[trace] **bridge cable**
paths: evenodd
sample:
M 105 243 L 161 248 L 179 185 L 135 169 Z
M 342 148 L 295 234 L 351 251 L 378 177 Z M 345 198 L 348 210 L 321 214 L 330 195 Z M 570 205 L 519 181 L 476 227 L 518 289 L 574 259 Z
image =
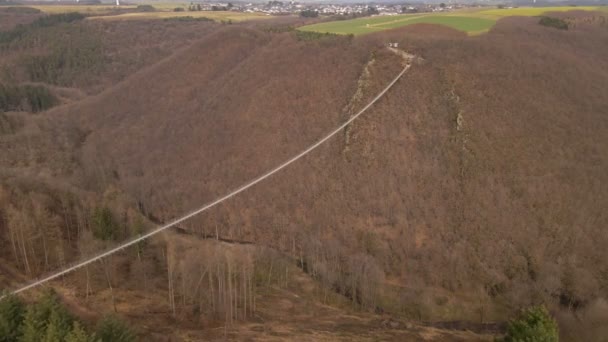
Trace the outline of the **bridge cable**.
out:
M 327 135 L 298 154 L 273 169 L 254 179 L 233 191 L 191 212 L 160 227 L 154 229 L 149 232 L 139 236 L 88 259 L 79 262 L 54 273 L 37 280 L 10 292 L 13 295 L 20 293 L 41 285 L 54 279 L 99 260 L 142 241 L 165 230 L 174 226 L 219 204 L 248 189 L 290 165 L 312 151 L 337 134 L 366 111 L 384 95 L 402 76 L 410 67 L 408 63 L 404 68 L 376 97 L 357 113 Z M 4 298 L 3 295 L 0 299 Z

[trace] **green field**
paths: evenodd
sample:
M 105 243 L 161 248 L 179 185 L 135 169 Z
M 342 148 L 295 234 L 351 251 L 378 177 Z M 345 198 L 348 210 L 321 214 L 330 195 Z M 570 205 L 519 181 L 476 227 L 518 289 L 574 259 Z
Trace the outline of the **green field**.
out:
M 595 10 L 604 11 L 608 10 L 608 7 L 586 6 L 563 6 L 559 7 L 526 7 L 506 9 L 491 9 L 479 11 L 477 15 L 500 18 L 510 16 L 538 16 L 548 12 L 562 12 L 576 10 L 597 11 Z
M 424 23 L 444 25 L 459 30 L 467 32 L 484 32 L 494 25 L 495 21 L 490 19 L 473 17 L 461 16 L 435 15 L 402 15 L 398 16 L 362 18 L 352 20 L 338 21 L 305 26 L 299 29 L 305 31 L 327 32 L 341 34 L 353 34 L 358 35 L 390 29 L 418 23 Z
M 407 14 L 394 16 L 379 16 L 328 22 L 310 25 L 299 28 L 299 30 L 325 33 L 346 34 L 350 34 L 359 35 L 391 29 L 414 24 L 422 23 L 437 24 L 447 26 L 467 33 L 471 35 L 487 32 L 496 22 L 500 18 L 511 16 L 537 16 L 547 12 L 578 10 L 594 10 L 607 11 L 608 7 L 599 7 L 585 6 L 575 7 L 566 6 L 562 7 L 524 8 L 500 9 L 495 8 L 479 10 L 465 10 L 446 13 Z

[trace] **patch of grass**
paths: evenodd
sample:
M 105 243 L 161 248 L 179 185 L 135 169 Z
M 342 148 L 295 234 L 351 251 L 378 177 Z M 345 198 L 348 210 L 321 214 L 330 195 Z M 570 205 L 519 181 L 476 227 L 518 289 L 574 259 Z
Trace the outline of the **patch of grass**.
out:
M 414 18 L 406 22 L 405 25 L 410 25 L 420 23 L 435 24 L 447 26 L 458 30 L 471 33 L 472 32 L 487 31 L 496 23 L 492 20 L 482 18 L 453 16 L 425 16 L 418 18 Z M 381 25 L 379 26 L 388 29 L 403 26 L 400 22 L 395 23 L 389 23 L 385 25 Z
M 382 17 L 372 17 L 360 18 L 349 20 L 340 20 L 309 25 L 298 28 L 301 31 L 305 31 L 325 33 L 346 34 L 351 34 L 358 35 L 370 33 L 383 30 L 383 28 L 377 27 L 375 25 L 384 23 L 395 20 L 418 17 L 414 16 L 402 15 L 404 16 Z

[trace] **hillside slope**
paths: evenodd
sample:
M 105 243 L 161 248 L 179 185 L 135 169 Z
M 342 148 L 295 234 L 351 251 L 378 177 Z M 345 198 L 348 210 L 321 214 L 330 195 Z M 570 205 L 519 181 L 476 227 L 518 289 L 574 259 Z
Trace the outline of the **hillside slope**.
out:
M 312 40 L 300 39 L 292 32 L 270 33 L 250 28 L 230 27 L 212 32 L 187 48 L 96 95 L 46 112 L 51 130 L 82 134 L 71 152 L 77 172 L 57 171 L 77 187 L 99 193 L 117 187 L 133 198 L 146 216 L 164 222 L 228 192 L 292 156 L 338 125 L 373 98 L 401 69 L 401 58 L 385 48 L 386 41 L 396 41 L 407 51 L 423 57 L 389 93 L 340 137 L 264 183 L 183 225 L 191 232 L 269 246 L 299 260 L 299 266 L 322 285 L 350 299 L 357 308 L 426 320 L 503 321 L 519 308 L 541 302 L 547 303 L 563 322 L 563 338 L 593 340 L 602 335 L 603 309 L 587 316 L 587 308 L 599 308 L 608 296 L 608 213 L 608 116 L 608 59 L 608 31 L 603 27 L 582 24 L 566 32 L 538 25 L 535 18 L 504 18 L 488 34 L 469 38 L 448 29 L 419 25 L 354 39 L 349 37 L 318 37 Z M 570 310 L 589 320 L 576 321 Z

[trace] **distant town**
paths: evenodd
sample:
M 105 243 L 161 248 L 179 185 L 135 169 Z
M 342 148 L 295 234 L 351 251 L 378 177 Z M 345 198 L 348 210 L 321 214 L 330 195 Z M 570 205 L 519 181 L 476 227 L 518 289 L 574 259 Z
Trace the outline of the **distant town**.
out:
M 302 3 L 294 1 L 273 1 L 265 3 L 256 3 L 252 2 L 248 3 L 216 2 L 192 2 L 187 10 L 198 11 L 235 11 L 249 13 L 265 13 L 269 15 L 279 15 L 300 14 L 304 16 L 314 17 L 320 15 L 395 15 L 407 13 L 445 12 L 463 8 L 474 7 L 479 7 L 479 5 L 446 3 L 430 4 L 327 4 L 320 4 Z

